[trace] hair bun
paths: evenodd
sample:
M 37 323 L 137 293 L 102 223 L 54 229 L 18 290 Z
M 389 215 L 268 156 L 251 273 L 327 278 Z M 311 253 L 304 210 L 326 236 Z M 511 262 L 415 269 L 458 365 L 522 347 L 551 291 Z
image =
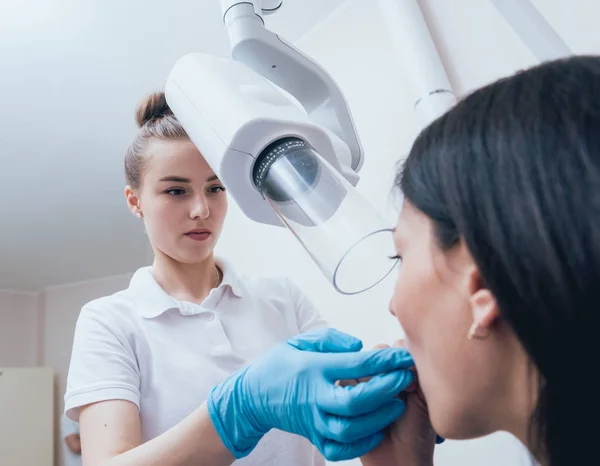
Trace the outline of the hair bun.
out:
M 136 120 L 139 127 L 142 127 L 150 121 L 159 119 L 169 115 L 174 115 L 167 103 L 164 92 L 156 92 L 149 95 L 139 103 L 136 113 Z

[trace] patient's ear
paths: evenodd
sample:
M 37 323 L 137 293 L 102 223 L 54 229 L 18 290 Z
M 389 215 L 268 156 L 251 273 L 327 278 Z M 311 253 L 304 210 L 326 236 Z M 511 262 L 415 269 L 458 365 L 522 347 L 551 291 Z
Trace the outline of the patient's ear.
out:
M 468 332 L 469 339 L 478 338 L 478 339 L 487 338 L 491 332 L 494 324 L 500 317 L 500 313 L 498 304 L 494 294 L 484 285 L 477 268 L 474 268 L 470 273 L 470 294 L 469 299 L 473 320 L 473 322 Z

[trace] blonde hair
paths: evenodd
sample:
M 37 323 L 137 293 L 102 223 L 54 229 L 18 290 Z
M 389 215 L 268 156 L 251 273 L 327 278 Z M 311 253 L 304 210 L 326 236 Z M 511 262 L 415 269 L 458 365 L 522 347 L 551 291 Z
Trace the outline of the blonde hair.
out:
M 126 183 L 134 189 L 140 188 L 145 165 L 147 148 L 149 143 L 152 139 L 163 140 L 190 140 L 188 135 L 171 110 L 167 103 L 164 92 L 156 92 L 149 95 L 139 103 L 136 112 L 136 120 L 140 129 L 127 149 L 124 162 Z

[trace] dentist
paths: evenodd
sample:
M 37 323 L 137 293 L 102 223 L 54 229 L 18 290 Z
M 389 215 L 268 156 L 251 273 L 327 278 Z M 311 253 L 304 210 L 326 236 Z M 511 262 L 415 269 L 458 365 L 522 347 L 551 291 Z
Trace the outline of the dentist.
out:
M 231 265 L 213 256 L 227 210 L 226 190 L 171 112 L 162 93 L 151 95 L 137 110 L 139 129 L 125 156 L 126 197 L 129 210 L 144 223 L 155 257 L 152 267 L 139 268 L 124 291 L 92 301 L 83 307 L 76 328 L 65 397 L 65 414 L 79 422 L 84 466 L 166 466 L 201 465 L 322 466 L 325 459 L 340 460 L 358 457 L 373 449 L 383 438 L 382 431 L 402 414 L 405 404 L 395 396 L 412 382 L 411 358 L 402 348 L 361 352 L 361 341 L 329 328 L 303 293 L 286 278 L 261 279 L 239 277 Z M 370 381 L 354 387 L 336 385 L 336 381 L 374 376 Z

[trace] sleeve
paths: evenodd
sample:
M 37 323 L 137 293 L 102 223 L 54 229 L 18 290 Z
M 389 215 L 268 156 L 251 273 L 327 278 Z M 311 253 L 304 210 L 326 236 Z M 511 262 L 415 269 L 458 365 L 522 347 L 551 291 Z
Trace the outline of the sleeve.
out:
M 329 325 L 321 316 L 319 312 L 312 302 L 296 284 L 290 280 L 287 279 L 290 296 L 295 309 L 299 333 L 303 333 L 310 331 L 328 327 Z
M 84 307 L 77 322 L 67 382 L 67 387 L 65 397 L 65 412 L 68 417 L 77 421 L 79 416 L 78 408 L 93 403 L 110 400 L 121 400 L 130 401 L 140 408 L 140 374 L 136 357 L 131 345 L 115 323 L 110 321 L 111 313 Z

